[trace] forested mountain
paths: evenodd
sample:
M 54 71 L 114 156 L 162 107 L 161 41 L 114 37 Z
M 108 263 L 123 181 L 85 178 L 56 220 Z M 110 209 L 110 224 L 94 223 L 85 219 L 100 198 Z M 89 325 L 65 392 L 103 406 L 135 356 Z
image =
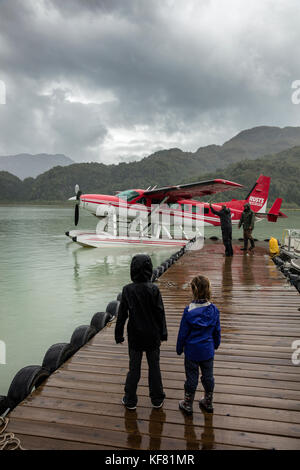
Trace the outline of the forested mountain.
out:
M 202 171 L 212 171 L 226 167 L 230 164 L 239 162 L 245 160 L 254 159 L 266 155 L 277 153 L 283 150 L 296 146 L 300 146 L 300 127 L 287 127 L 283 128 L 266 126 L 259 126 L 241 132 L 231 139 L 220 146 L 216 145 L 212 145 L 204 147 L 200 147 L 196 152 L 191 155 L 198 158 L 198 162 L 201 166 Z
M 83 163 L 73 164 L 66 167 L 57 166 L 35 178 L 27 178 L 23 181 L 6 172 L 0 172 L 0 201 L 64 201 L 74 194 L 74 186 L 78 182 L 83 192 L 112 194 L 116 191 L 131 188 L 145 188 L 156 185 L 160 186 L 183 183 L 212 178 L 226 178 L 244 184 L 247 189 L 252 186 L 261 173 L 272 177 L 270 198 L 283 197 L 284 201 L 300 205 L 299 183 L 300 179 L 300 145 L 277 153 L 272 153 L 254 160 L 253 156 L 269 146 L 276 148 L 296 140 L 300 128 L 256 128 L 248 131 L 244 131 L 220 147 L 211 146 L 200 149 L 195 153 L 184 152 L 179 149 L 171 149 L 158 152 L 137 162 L 123 163 L 116 165 L 107 165 L 96 163 Z M 216 157 L 221 147 L 227 165 L 224 169 L 224 161 Z M 239 191 L 238 195 L 232 192 L 233 197 L 244 197 Z M 239 152 L 240 156 L 243 150 L 243 155 L 241 159 L 236 158 Z M 231 198 L 231 193 L 227 193 L 225 199 Z M 278 137 L 282 131 L 282 142 Z M 216 200 L 225 197 L 221 194 Z M 247 153 L 251 152 L 251 160 Z
M 177 174 L 186 179 L 200 171 L 206 172 L 227 167 L 230 163 L 235 163 L 247 159 L 254 159 L 266 155 L 276 153 L 295 146 L 300 146 L 300 127 L 287 127 L 283 128 L 266 126 L 260 126 L 242 131 L 222 145 L 212 145 L 201 147 L 195 152 L 185 152 L 177 148 L 159 151 L 139 161 L 114 165 L 105 165 L 106 168 L 102 167 L 102 172 L 112 177 L 110 183 L 114 184 L 114 180 L 118 181 L 119 176 L 127 178 L 128 174 L 132 174 L 136 177 L 148 176 L 147 184 L 153 184 L 156 178 L 155 184 L 163 184 L 162 178 L 167 179 L 166 183 L 173 182 Z M 47 154 L 32 155 L 28 154 L 5 156 L 0 156 L 0 171 L 6 171 L 22 179 L 29 177 L 35 177 L 57 166 L 65 166 L 75 163 L 70 158 L 60 154 L 53 155 Z
M 228 179 L 244 185 L 246 189 L 229 192 L 225 194 L 216 195 L 213 199 L 219 201 L 233 198 L 242 199 L 248 193 L 260 174 L 263 174 L 271 177 L 271 182 L 269 196 L 269 203 L 274 202 L 275 198 L 280 197 L 283 199 L 283 204 L 297 205 L 300 206 L 300 147 L 294 147 L 294 148 L 283 151 L 273 155 L 269 155 L 255 160 L 247 160 L 230 165 L 225 169 L 215 172 L 202 175 L 203 179 L 220 178 Z
M 60 154 L 53 155 L 47 154 L 39 154 L 35 155 L 27 154 L 17 154 L 19 155 L 0 156 L 0 171 L 6 171 L 22 179 L 29 177 L 35 177 L 44 172 L 58 165 L 62 166 L 66 166 L 75 162 L 69 158 L 64 155 Z

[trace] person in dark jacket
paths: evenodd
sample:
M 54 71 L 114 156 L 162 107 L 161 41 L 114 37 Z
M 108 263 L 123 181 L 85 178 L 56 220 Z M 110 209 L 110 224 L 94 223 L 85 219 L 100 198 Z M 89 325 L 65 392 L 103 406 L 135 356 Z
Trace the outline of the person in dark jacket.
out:
M 244 246 L 240 248 L 243 251 L 247 251 L 248 244 L 248 240 L 250 240 L 250 250 L 254 250 L 255 246 L 254 240 L 252 236 L 252 232 L 254 228 L 255 217 L 255 213 L 252 211 L 249 203 L 245 203 L 244 208 L 244 210 L 241 216 L 238 227 L 244 226 L 243 227 Z
M 210 208 L 212 213 L 220 217 L 220 221 L 222 234 L 222 238 L 225 249 L 225 256 L 233 256 L 232 239 L 232 228 L 231 213 L 230 209 L 225 206 L 227 205 L 222 205 L 222 210 L 218 211 L 213 208 L 211 204 L 210 203 Z
M 132 283 L 127 285 L 123 289 L 117 319 L 115 330 L 115 339 L 116 343 L 120 343 L 124 342 L 124 329 L 125 323 L 128 317 L 127 331 L 128 337 L 129 361 L 129 371 L 127 375 L 125 386 L 125 395 L 122 402 L 128 409 L 135 409 L 138 401 L 137 394 L 137 388 L 140 377 L 143 352 L 147 353 L 146 354 L 149 370 L 148 378 L 149 380 L 149 391 L 153 407 L 158 408 L 162 406 L 165 396 L 162 383 L 159 360 L 160 358 L 160 347 L 161 341 L 167 341 L 167 328 L 163 303 L 159 289 L 151 280 L 153 268 L 151 258 L 147 255 L 140 254 L 133 257 L 131 264 L 130 271 Z
M 178 334 L 176 349 L 178 356 L 184 351 L 186 380 L 184 386 L 184 400 L 179 402 L 179 408 L 187 414 L 192 414 L 193 410 L 193 402 L 199 379 L 199 367 L 201 371 L 201 380 L 205 393 L 204 398 L 199 402 L 199 406 L 209 412 L 213 412 L 213 398 L 214 384 L 213 367 L 215 350 L 219 347 L 221 340 L 221 332 L 219 310 L 214 304 L 210 302 L 211 295 L 210 282 L 205 276 L 197 276 L 192 280 L 191 285 L 194 298 L 193 302 L 186 306 L 183 313 Z

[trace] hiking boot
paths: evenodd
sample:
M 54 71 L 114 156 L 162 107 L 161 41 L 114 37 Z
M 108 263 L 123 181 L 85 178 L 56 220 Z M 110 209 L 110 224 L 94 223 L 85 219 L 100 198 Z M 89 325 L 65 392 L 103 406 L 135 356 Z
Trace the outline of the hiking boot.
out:
M 204 409 L 205 410 L 210 413 L 213 413 L 213 392 L 205 392 L 205 394 L 204 398 L 199 401 L 199 407 Z
M 184 400 L 180 401 L 179 404 L 179 408 L 188 415 L 191 415 L 193 412 L 193 404 L 195 393 L 190 393 L 185 391 L 184 398 Z
M 255 247 L 254 241 L 252 240 L 250 240 L 251 244 L 250 249 L 249 247 L 249 251 L 253 250 Z

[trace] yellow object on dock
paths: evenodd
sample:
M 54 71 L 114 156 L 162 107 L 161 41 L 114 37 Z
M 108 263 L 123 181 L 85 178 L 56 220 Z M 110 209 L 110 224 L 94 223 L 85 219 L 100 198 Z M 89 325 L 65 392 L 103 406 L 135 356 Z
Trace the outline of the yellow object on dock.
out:
M 269 241 L 269 251 L 271 256 L 274 256 L 280 253 L 278 242 L 276 238 L 272 237 L 271 237 Z

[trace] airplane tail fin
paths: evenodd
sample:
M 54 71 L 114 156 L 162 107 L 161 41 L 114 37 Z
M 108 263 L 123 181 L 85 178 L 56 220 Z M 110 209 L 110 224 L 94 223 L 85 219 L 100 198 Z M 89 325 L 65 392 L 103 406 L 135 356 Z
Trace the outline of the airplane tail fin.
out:
M 269 191 L 271 177 L 260 175 L 258 179 L 245 200 L 250 204 L 252 210 L 257 213 L 266 212 L 266 209 Z
M 277 198 L 269 211 L 267 217 L 269 222 L 276 222 L 278 217 L 287 217 L 285 214 L 280 211 L 282 200 L 281 198 Z

